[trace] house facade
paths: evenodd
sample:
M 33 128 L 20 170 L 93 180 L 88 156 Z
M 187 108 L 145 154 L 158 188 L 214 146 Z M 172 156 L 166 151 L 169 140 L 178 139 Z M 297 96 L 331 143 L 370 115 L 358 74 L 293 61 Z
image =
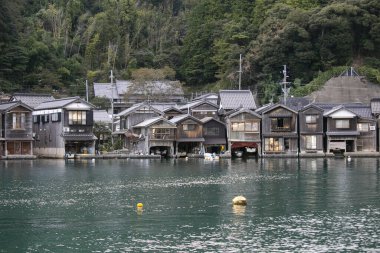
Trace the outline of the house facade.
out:
M 176 129 L 176 125 L 165 118 L 161 116 L 159 117 L 153 118 L 142 122 L 133 127 L 134 133 L 140 136 L 141 141 L 137 145 L 136 149 L 141 150 L 141 153 L 148 154 L 153 154 L 165 156 L 172 156 L 174 153 L 174 146 Z
M 176 132 L 175 145 L 175 154 L 178 156 L 190 154 L 200 154 L 205 150 L 203 145 L 205 140 L 203 137 L 203 123 L 198 119 L 190 115 L 186 114 L 184 115 L 178 116 L 171 119 L 170 121 L 175 124 L 177 128 Z
M 261 142 L 261 116 L 253 111 L 245 108 L 241 108 L 241 109 L 227 116 L 225 120 L 226 120 L 227 129 L 228 149 L 232 155 L 239 155 L 242 151 L 242 155 L 253 155 L 257 156 L 261 155 L 261 151 L 262 147 Z
M 2 159 L 17 158 L 36 158 L 33 154 L 33 142 L 32 119 L 32 108 L 19 101 L 14 101 L 16 102 L 11 102 L 0 104 L 0 155 Z
M 323 125 L 324 121 L 323 114 L 324 110 L 316 105 L 311 104 L 306 106 L 298 112 L 299 117 L 299 137 L 300 141 L 299 143 L 300 155 L 307 154 L 324 154 L 324 132 Z
M 95 142 L 96 138 L 93 133 L 93 110 L 94 106 L 90 104 L 78 97 L 59 99 L 42 103 L 36 107 L 33 113 L 33 131 L 35 138 L 34 152 L 36 155 L 53 158 L 63 158 L 68 154 L 72 155 L 79 154 L 95 154 Z
M 196 118 L 201 119 L 207 117 L 211 117 L 217 119 L 219 119 L 218 111 L 219 107 L 215 104 L 205 100 L 196 100 L 198 101 L 191 102 L 187 104 L 180 107 L 179 109 L 185 114 L 189 114 L 195 117 Z
M 203 124 L 203 137 L 205 140 L 203 144 L 204 144 L 204 148 L 205 152 L 210 153 L 214 153 L 219 154 L 226 150 L 227 144 L 227 140 L 226 125 L 222 122 L 212 117 L 206 117 L 201 119 L 201 120 Z
M 262 113 L 262 138 L 263 148 L 262 152 L 263 156 L 270 156 L 275 154 L 279 155 L 294 156 L 298 156 L 298 130 L 297 121 L 298 113 L 282 104 L 276 104 L 265 109 Z

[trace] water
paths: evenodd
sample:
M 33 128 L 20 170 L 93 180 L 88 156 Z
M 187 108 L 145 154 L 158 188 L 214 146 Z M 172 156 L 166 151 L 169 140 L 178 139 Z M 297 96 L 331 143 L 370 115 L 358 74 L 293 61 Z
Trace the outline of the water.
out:
M 46 160 L 30 161 L 0 161 L 0 252 L 241 252 L 264 251 L 299 252 L 380 251 L 380 159 L 357 158 L 349 162 L 342 159 L 307 159 L 223 160 L 216 162 L 197 160 L 112 160 L 80 161 Z M 236 195 L 244 195 L 248 201 L 248 207 L 232 207 L 231 200 Z M 142 212 L 135 210 L 138 202 L 145 204 Z

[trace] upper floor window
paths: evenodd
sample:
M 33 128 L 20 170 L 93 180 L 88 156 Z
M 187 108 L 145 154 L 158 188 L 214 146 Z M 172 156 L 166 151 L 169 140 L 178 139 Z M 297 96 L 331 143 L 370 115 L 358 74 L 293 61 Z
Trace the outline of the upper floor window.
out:
M 291 122 L 291 118 L 286 118 L 280 117 L 282 118 L 272 118 L 271 121 L 272 131 L 288 131 L 290 130 Z
M 13 117 L 12 126 L 13 129 L 25 129 L 25 113 L 16 112 L 11 116 Z
M 207 127 L 209 128 L 204 128 L 205 132 L 205 135 L 210 136 L 219 136 L 219 128 L 217 127 Z
M 367 123 L 358 123 L 357 126 L 357 130 L 361 132 L 368 132 L 369 130 L 369 124 Z
M 195 124 L 183 124 L 183 130 L 186 131 L 191 131 L 195 130 L 196 126 Z
M 318 115 L 306 115 L 305 118 L 306 124 L 313 124 L 317 123 Z
M 55 113 L 51 114 L 51 121 L 54 122 L 59 122 L 60 120 L 60 114 L 62 113 Z
M 350 127 L 349 120 L 336 120 L 335 123 L 336 128 L 342 129 L 346 129 Z
M 86 111 L 69 111 L 69 125 L 86 125 Z
M 255 132 L 259 131 L 259 123 L 257 122 L 234 122 L 231 124 L 232 130 L 233 131 L 242 131 L 251 132 Z

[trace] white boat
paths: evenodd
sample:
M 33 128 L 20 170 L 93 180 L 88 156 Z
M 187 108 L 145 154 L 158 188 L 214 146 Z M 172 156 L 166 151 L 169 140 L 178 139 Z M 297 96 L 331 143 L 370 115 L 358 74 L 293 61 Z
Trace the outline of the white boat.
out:
M 239 151 L 235 151 L 234 153 L 236 157 L 241 158 L 243 155 L 243 151 L 237 150 Z

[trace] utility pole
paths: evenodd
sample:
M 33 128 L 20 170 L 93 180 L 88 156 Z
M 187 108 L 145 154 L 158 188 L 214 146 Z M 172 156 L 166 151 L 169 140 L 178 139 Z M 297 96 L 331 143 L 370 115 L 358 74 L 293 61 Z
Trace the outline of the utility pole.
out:
M 114 98 L 113 94 L 114 88 L 114 83 L 113 78 L 114 80 L 113 71 L 111 70 L 110 78 L 111 80 L 111 119 L 112 123 L 111 128 L 111 137 L 112 145 L 114 144 L 113 135 L 112 135 L 114 131 Z
M 85 83 L 86 87 L 86 102 L 90 101 L 89 100 L 89 96 L 88 92 L 89 94 L 88 85 L 88 81 L 87 79 Z
M 239 72 L 238 70 L 239 76 L 239 90 L 241 90 L 241 81 L 242 67 L 242 54 L 240 54 L 239 67 Z
M 284 104 L 286 107 L 286 102 L 288 95 L 290 91 L 290 87 L 288 88 L 287 89 L 287 84 L 290 84 L 290 82 L 287 82 L 287 77 L 290 77 L 288 76 L 287 76 L 287 72 L 286 65 L 282 65 L 284 66 L 283 72 L 282 70 L 283 74 L 283 81 L 281 82 L 282 86 L 282 90 L 284 94 Z

